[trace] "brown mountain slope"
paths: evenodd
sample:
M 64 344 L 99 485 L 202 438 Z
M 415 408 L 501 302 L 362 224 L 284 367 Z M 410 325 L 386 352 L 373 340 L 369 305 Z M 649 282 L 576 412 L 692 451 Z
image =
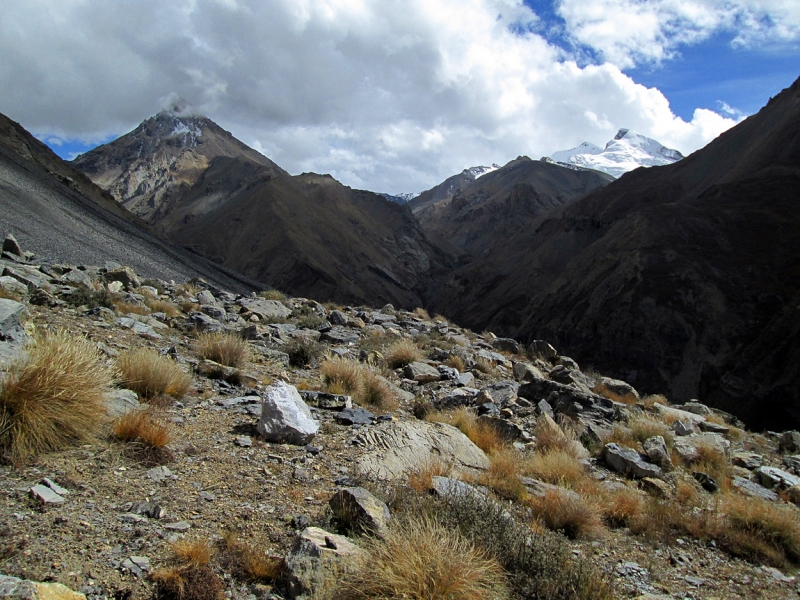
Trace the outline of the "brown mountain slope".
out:
M 684 160 L 671 166 L 635 170 L 608 186 L 566 206 L 561 214 L 511 238 L 507 244 L 458 272 L 441 287 L 428 306 L 474 327 L 488 327 L 525 338 L 551 339 L 577 359 L 620 374 L 648 391 L 668 393 L 675 401 L 697 396 L 740 415 L 756 427 L 800 422 L 800 370 L 793 361 L 799 354 L 797 299 L 800 285 L 800 82 L 796 82 L 759 112 Z
M 116 201 L 95 185 L 83 174 L 61 159 L 18 124 L 0 114 L 0 234 L 13 233 L 23 247 L 36 253 L 38 258 L 58 262 L 102 265 L 108 260 L 132 266 L 142 276 L 181 280 L 193 277 L 202 277 L 217 287 L 244 292 L 255 290 L 257 284 L 199 258 L 183 249 L 174 247 L 155 236 L 145 223 L 118 205 Z
M 528 228 L 531 221 L 574 198 L 613 181 L 613 177 L 596 171 L 574 170 L 524 157 L 519 157 L 501 168 L 468 182 L 462 182 L 451 197 L 445 197 L 432 203 L 419 206 L 413 211 L 427 233 L 436 239 L 455 245 L 460 251 L 475 255 L 483 255 L 495 248 L 502 248 L 509 237 Z
M 390 202 L 376 194 L 349 189 L 328 176 L 304 175 L 295 178 L 203 117 L 177 117 L 167 112 L 144 121 L 136 130 L 79 158 L 75 164 L 86 171 L 97 183 L 108 187 L 121 203 L 143 217 L 170 240 L 259 281 L 297 295 L 354 303 L 392 303 L 408 308 L 422 305 L 432 281 L 451 263 L 450 257 L 431 241 L 413 219 L 410 210 Z
M 184 116 L 166 110 L 141 123 L 137 128 L 111 143 L 100 146 L 76 158 L 72 163 L 91 178 L 94 183 L 107 190 L 128 210 L 157 226 L 166 210 L 193 185 L 215 159 L 219 157 L 238 158 L 256 165 L 279 169 L 273 162 L 238 140 L 211 120 L 198 116 Z

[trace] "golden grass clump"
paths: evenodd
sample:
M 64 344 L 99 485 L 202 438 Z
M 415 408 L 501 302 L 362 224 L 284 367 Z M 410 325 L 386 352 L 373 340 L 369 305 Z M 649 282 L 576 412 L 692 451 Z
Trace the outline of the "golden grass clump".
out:
M 282 558 L 267 555 L 262 549 L 253 544 L 242 540 L 233 531 L 225 531 L 222 536 L 220 561 L 225 569 L 238 579 L 254 583 L 270 583 L 278 579 L 285 569 L 285 564 Z
M 446 423 L 456 427 L 474 443 L 485 452 L 489 453 L 501 449 L 505 444 L 505 440 L 495 427 L 485 422 L 480 421 L 474 412 L 466 407 L 460 407 L 451 411 L 431 411 L 424 417 L 429 421 Z
M 356 397 L 356 401 L 361 404 L 365 404 L 382 410 L 391 411 L 395 410 L 398 405 L 393 391 L 381 376 L 366 365 L 361 365 L 361 388 L 360 392 Z
M 496 374 L 497 370 L 495 364 L 491 361 L 483 357 L 479 356 L 475 362 L 475 370 L 488 375 L 492 375 Z
M 151 578 L 155 584 L 154 599 L 159 600 L 223 600 L 224 585 L 221 578 L 214 572 L 209 563 L 212 553 L 212 548 L 209 542 L 205 540 L 194 541 L 179 541 L 172 545 L 173 555 L 172 566 L 156 570 L 152 573 Z
M 516 449 L 507 446 L 492 451 L 489 456 L 490 464 L 489 468 L 479 476 L 478 483 L 490 488 L 497 494 L 503 498 L 519 502 L 525 500 L 528 495 L 525 487 L 520 480 L 522 457 Z
M 40 453 L 62 449 L 73 443 L 91 441 L 106 418 L 106 395 L 112 391 L 115 380 L 115 373 L 103 363 L 96 347 L 83 337 L 60 331 L 40 337 L 26 348 L 27 355 L 12 365 L 0 391 L 0 449 L 5 457 L 13 461 L 21 461 Z
M 278 290 L 274 289 L 270 289 L 259 292 L 259 296 L 268 300 L 273 300 L 281 302 L 288 298 L 286 294 Z
M 365 551 L 352 575 L 344 581 L 338 598 L 345 600 L 404 598 L 408 600 L 501 600 L 509 597 L 504 572 L 498 562 L 477 549 L 458 532 L 447 528 L 427 517 L 419 516 L 413 518 L 399 519 L 391 525 L 384 539 L 368 538 L 364 544 Z
M 636 519 L 641 518 L 646 507 L 645 499 L 639 491 L 626 487 L 621 489 L 600 494 L 595 504 L 604 522 L 611 527 L 623 527 L 627 526 Z
M 163 313 L 168 317 L 174 318 L 180 315 L 180 308 L 174 303 L 170 301 L 162 299 L 146 297 L 145 302 L 146 306 L 154 313 Z
M 526 459 L 522 467 L 523 473 L 549 483 L 571 488 L 579 487 L 585 481 L 588 476 L 583 465 L 572 453 L 562 450 L 551 450 L 550 452 L 542 453 L 537 452 Z
M 199 356 L 226 366 L 237 368 L 242 367 L 250 358 L 250 350 L 247 341 L 236 335 L 225 332 L 216 332 L 214 333 L 201 333 L 195 340 L 196 351 Z
M 643 448 L 642 444 L 648 439 L 655 436 L 661 436 L 665 441 L 667 448 L 671 448 L 674 441 L 674 433 L 663 421 L 646 415 L 640 415 L 630 419 L 626 425 L 619 423 L 615 424 L 611 435 L 607 442 L 614 442 L 620 445 L 633 448 L 641 452 Z
M 127 444 L 127 450 L 132 457 L 147 465 L 157 465 L 169 462 L 173 456 L 167 445 L 172 441 L 172 428 L 149 410 L 127 412 L 115 421 L 112 428 L 112 434 L 118 440 Z
M 361 375 L 361 366 L 358 362 L 337 356 L 328 356 L 320 366 L 320 371 L 326 388 L 333 393 L 340 393 L 356 395 L 360 392 L 362 384 Z
M 420 360 L 424 357 L 422 353 L 412 340 L 408 339 L 401 339 L 390 345 L 384 353 L 384 357 L 389 367 L 393 369 L 404 367 L 409 364 Z
M 731 528 L 740 533 L 759 541 L 777 551 L 782 555 L 783 560 L 778 559 L 778 563 L 783 564 L 787 563 L 800 564 L 800 522 L 797 518 L 797 510 L 790 506 L 783 506 L 758 499 L 729 494 L 723 498 L 721 510 Z M 739 541 L 742 545 L 741 554 L 745 555 L 760 547 L 760 543 L 752 544 L 753 549 Z
M 147 305 L 124 301 L 119 299 L 114 299 L 112 302 L 115 312 L 119 315 L 133 314 L 140 315 L 147 315 L 151 313 L 151 309 Z
M 431 320 L 430 313 L 429 315 L 428 311 L 423 308 L 419 307 L 418 307 L 414 309 L 413 314 L 418 317 L 424 320 Z
M 464 360 L 459 356 L 455 354 L 451 354 L 445 362 L 445 365 L 449 367 L 457 370 L 461 373 L 465 372 L 466 366 Z
M 549 529 L 562 532 L 570 539 L 592 539 L 598 537 L 603 530 L 601 520 L 597 509 L 579 495 L 565 491 L 555 490 L 549 490 L 542 496 L 530 496 L 526 503 L 531 509 L 534 517 L 545 524 Z
M 574 429 L 568 426 L 562 427 L 546 414 L 542 414 L 539 418 L 534 429 L 534 435 L 536 439 L 536 448 L 537 452 L 546 453 L 553 450 L 557 450 L 565 452 L 572 455 L 577 458 L 583 458 L 587 456 L 587 452 L 583 446 L 578 440 Z M 568 424 L 568 420 L 562 422 Z
M 142 397 L 149 399 L 164 395 L 180 398 L 187 392 L 191 383 L 191 377 L 173 360 L 160 354 L 156 350 L 147 348 L 138 348 L 120 354 L 116 359 L 116 363 L 121 375 L 121 382 L 125 387 L 134 391 Z
M 444 463 L 441 460 L 431 459 L 410 473 L 407 478 L 407 485 L 418 493 L 426 493 L 432 489 L 433 483 L 432 478 L 437 476 L 446 477 L 451 477 L 453 470 L 453 465 Z

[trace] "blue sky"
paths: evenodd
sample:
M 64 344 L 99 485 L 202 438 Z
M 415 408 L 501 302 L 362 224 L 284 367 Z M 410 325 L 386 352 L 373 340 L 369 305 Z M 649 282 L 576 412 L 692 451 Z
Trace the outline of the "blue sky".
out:
M 369 0 L 91 0 L 29 0 L 22 2 L 2 1 L 4 18 L 0 23 L 0 111 L 29 129 L 65 158 L 126 133 L 143 120 L 181 99 L 292 173 L 307 171 L 329 173 L 351 187 L 394 193 L 423 191 L 466 167 L 506 162 L 521 154 L 536 158 L 589 141 L 602 146 L 621 128 L 630 128 L 687 154 L 699 148 L 761 106 L 800 75 L 800 2 L 793 0 Z

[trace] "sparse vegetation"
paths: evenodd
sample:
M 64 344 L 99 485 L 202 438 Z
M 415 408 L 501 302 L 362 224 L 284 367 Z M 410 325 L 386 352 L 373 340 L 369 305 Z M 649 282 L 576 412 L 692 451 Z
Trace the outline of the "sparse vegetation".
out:
M 284 293 L 276 289 L 270 289 L 259 292 L 259 296 L 268 300 L 273 300 L 281 302 L 287 299 L 287 295 Z
M 401 339 L 389 346 L 384 355 L 386 361 L 389 367 L 393 369 L 404 367 L 411 363 L 422 359 L 423 355 L 419 349 L 411 339 Z
M 562 450 L 552 450 L 544 453 L 536 452 L 525 461 L 523 469 L 525 474 L 539 479 L 546 482 L 571 488 L 577 488 L 587 477 L 585 469 L 573 453 Z
M 91 290 L 83 286 L 75 286 L 69 294 L 64 296 L 65 301 L 73 307 L 85 306 L 89 309 L 101 307 L 107 308 L 112 310 L 115 308 L 114 303 L 114 296 L 104 288 L 97 290 Z
M 497 561 L 478 549 L 457 531 L 445 529 L 440 523 L 424 516 L 408 517 L 395 520 L 384 538 L 365 538 L 365 553 L 352 577 L 344 583 L 340 598 L 350 600 L 376 598 L 406 598 L 410 600 L 500 600 L 508 597 L 503 570 Z
M 309 337 L 296 337 L 284 348 L 289 357 L 289 365 L 296 367 L 303 368 L 311 366 L 322 356 L 324 349 L 320 343 Z
M 624 394 L 620 394 L 611 390 L 607 386 L 599 382 L 593 387 L 593 392 L 616 402 L 632 405 L 641 401 L 635 394 L 628 392 Z
M 453 368 L 457 370 L 461 373 L 465 372 L 466 368 L 464 360 L 459 356 L 455 354 L 451 354 L 448 358 L 445 363 L 446 366 Z
M 242 540 L 232 531 L 223 532 L 221 543 L 220 564 L 237 579 L 254 583 L 271 583 L 278 579 L 285 569 L 284 559 L 266 554 L 261 547 Z
M 86 339 L 63 331 L 43 335 L 27 347 L 27 355 L 12 365 L 0 391 L 0 447 L 5 457 L 15 462 L 23 460 L 41 453 L 66 448 L 69 444 L 91 441 L 106 418 L 106 395 L 112 390 L 115 378 L 113 371 L 104 365 L 95 346 Z
M 480 421 L 472 410 L 465 407 L 461 407 L 450 411 L 430 411 L 425 418 L 430 421 L 447 423 L 456 427 L 481 449 L 488 453 L 502 448 L 506 441 L 496 428 L 485 422 Z
M 589 539 L 598 537 L 602 530 L 602 524 L 599 513 L 595 507 L 580 496 L 572 492 L 557 490 L 547 490 L 543 496 L 532 496 L 528 498 L 527 504 L 532 510 L 534 517 L 542 521 L 549 529 L 560 532 L 572 539 L 582 538 Z
M 144 398 L 151 399 L 163 394 L 179 399 L 187 392 L 191 382 L 191 377 L 173 360 L 160 354 L 155 350 L 147 348 L 138 348 L 124 353 L 117 357 L 116 363 L 121 375 L 121 383 Z
M 209 562 L 211 555 L 211 545 L 205 539 L 191 542 L 181 541 L 173 545 L 173 566 L 156 570 L 152 573 L 151 577 L 155 584 L 155 600 L 223 600 L 224 585 L 221 579 L 214 571 Z
M 202 333 L 197 336 L 195 343 L 196 351 L 199 356 L 205 359 L 211 360 L 225 366 L 240 368 L 250 359 L 250 352 L 247 341 L 236 335 L 225 332 L 216 332 L 214 333 Z
M 128 453 L 136 459 L 145 464 L 152 465 L 164 464 L 170 462 L 173 456 L 168 446 L 172 439 L 171 428 L 164 422 L 151 410 L 130 411 L 123 415 L 114 422 L 112 432 L 116 439 L 126 443 Z
M 324 385 L 330 393 L 342 393 L 351 395 L 358 404 L 365 404 L 383 410 L 393 410 L 398 406 L 394 393 L 381 376 L 370 367 L 355 361 L 335 356 L 326 358 L 320 367 Z

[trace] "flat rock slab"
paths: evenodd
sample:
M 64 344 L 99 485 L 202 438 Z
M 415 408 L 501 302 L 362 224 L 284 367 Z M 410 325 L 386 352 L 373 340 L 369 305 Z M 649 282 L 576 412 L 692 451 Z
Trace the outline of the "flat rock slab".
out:
M 156 332 L 151 326 L 134 319 L 126 317 L 117 318 L 117 324 L 123 327 L 131 330 L 138 335 L 147 339 L 154 340 L 158 340 L 162 339 L 162 336 Z
M 355 408 L 346 408 L 340 411 L 335 417 L 338 422 L 345 425 L 369 425 L 376 419 L 375 415 L 369 411 L 360 407 Z
M 27 317 L 28 312 L 24 304 L 8 299 L 0 298 L 0 337 L 5 337 L 18 330 L 21 329 L 23 320 Z
M 341 567 L 361 550 L 346 537 L 332 533 L 316 527 L 308 527 L 299 536 L 294 546 L 286 559 L 286 597 L 292 599 L 314 595 L 315 591 L 323 589 L 339 572 Z
M 775 502 L 778 500 L 777 494 L 757 483 L 739 476 L 735 476 L 732 481 L 732 485 L 740 491 L 748 496 L 760 498 L 768 501 Z
M 800 485 L 800 477 L 795 476 L 788 472 L 775 467 L 763 466 L 755 470 L 755 475 L 761 484 L 768 488 L 772 489 L 776 488 L 782 490 L 787 489 L 796 485 Z
M 274 300 L 270 300 L 253 298 L 242 298 L 237 303 L 244 309 L 242 312 L 244 316 L 248 314 L 255 314 L 261 320 L 266 320 L 287 318 L 291 315 L 292 311 L 280 302 Z
M 423 362 L 412 362 L 404 368 L 404 376 L 408 379 L 421 383 L 425 383 L 438 381 L 442 378 L 440 372 L 435 368 Z
M 605 461 L 612 469 L 621 474 L 641 479 L 645 477 L 660 477 L 662 473 L 661 468 L 654 464 L 645 461 L 641 455 L 636 451 L 630 448 L 622 447 L 615 443 L 611 443 L 604 446 L 603 456 Z
M 31 496 L 35 498 L 44 504 L 51 504 L 49 505 L 61 504 L 65 502 L 65 498 L 54 491 L 49 486 L 38 484 L 30 488 L 29 492 Z
M 406 476 L 435 459 L 445 464 L 452 464 L 456 473 L 475 475 L 489 467 L 489 461 L 484 452 L 455 427 L 441 423 L 432 423 L 421 421 L 391 423 L 381 428 L 372 428 L 358 436 L 357 441 L 367 448 L 367 452 L 357 461 L 356 470 L 361 474 L 383 480 L 392 480 Z

